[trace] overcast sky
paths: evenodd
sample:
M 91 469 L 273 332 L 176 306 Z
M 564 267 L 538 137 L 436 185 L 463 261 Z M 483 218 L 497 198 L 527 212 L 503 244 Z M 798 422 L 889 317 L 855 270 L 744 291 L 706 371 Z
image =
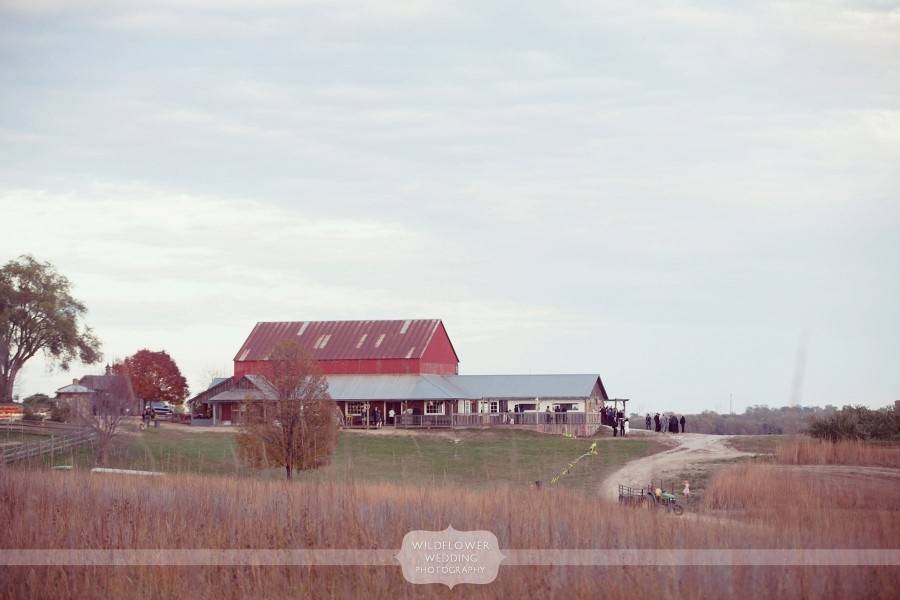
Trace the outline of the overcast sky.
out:
M 196 392 L 214 372 L 224 373 L 256 320 L 443 318 L 466 373 L 600 373 L 611 396 L 632 398 L 637 409 L 692 411 L 754 405 L 863 403 L 881 407 L 900 397 L 900 5 L 896 2 L 503 2 L 174 0 L 167 2 L 0 0 L 0 263 L 27 252 L 53 263 L 74 282 L 109 361 L 145 347 L 170 351 Z M 36 358 L 22 374 L 18 393 L 49 392 L 98 366 L 51 372 Z

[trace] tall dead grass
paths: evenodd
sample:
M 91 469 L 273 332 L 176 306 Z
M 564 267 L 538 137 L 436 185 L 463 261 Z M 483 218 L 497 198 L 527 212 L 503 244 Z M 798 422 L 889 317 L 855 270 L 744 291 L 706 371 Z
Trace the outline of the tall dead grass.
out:
M 0 548 L 317 548 L 398 549 L 405 533 L 413 529 L 489 529 L 497 535 L 503 548 L 788 548 L 834 542 L 818 528 L 796 540 L 772 528 L 624 508 L 560 490 L 537 491 L 505 487 L 475 492 L 449 487 L 409 487 L 333 482 L 297 483 L 188 476 L 140 479 L 72 473 L 0 471 Z M 615 598 L 754 598 L 763 592 L 775 596 L 891 598 L 898 583 L 898 570 L 889 568 L 843 569 L 771 567 L 502 567 L 497 581 L 487 586 L 460 586 L 451 591 L 439 585 L 416 586 L 406 583 L 397 567 L 19 567 L 0 570 L 0 596 L 7 598 L 224 598 L 350 598 L 360 596 L 384 598 L 502 597 Z M 878 516 L 880 531 L 873 527 L 867 547 L 892 547 L 900 535 L 897 512 Z M 819 514 L 814 523 L 827 527 L 828 518 Z M 771 502 L 771 496 L 761 495 L 753 501 Z
M 846 440 L 835 442 L 822 441 L 807 437 L 796 437 L 777 445 L 775 459 L 778 464 L 801 465 L 844 465 L 877 466 L 900 468 L 900 445 L 891 445 L 851 440 Z

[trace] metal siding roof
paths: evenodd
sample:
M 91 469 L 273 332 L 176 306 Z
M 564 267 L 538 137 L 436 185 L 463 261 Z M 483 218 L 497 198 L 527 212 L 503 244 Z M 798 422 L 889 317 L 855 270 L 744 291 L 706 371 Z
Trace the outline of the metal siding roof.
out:
M 595 374 L 547 374 L 543 375 L 457 375 L 445 376 L 452 384 L 466 392 L 470 398 L 561 398 L 590 397 L 599 376 Z
M 211 380 L 211 381 L 207 389 L 208 390 L 223 382 L 228 380 L 232 378 L 228 377 L 216 377 Z
M 557 398 L 590 398 L 599 376 L 586 374 L 566 375 L 448 375 L 422 374 L 415 375 L 326 375 L 329 393 L 334 400 L 446 400 L 496 398 L 510 399 Z M 242 379 L 251 383 L 254 389 L 237 387 L 221 392 L 206 402 L 212 402 L 273 399 L 277 396 L 268 379 L 259 375 L 245 375 Z
M 112 389 L 112 388 L 119 377 L 118 375 L 87 375 L 82 377 L 79 381 L 80 384 L 91 389 L 93 391 L 104 391 Z
M 598 375 L 427 375 L 327 375 L 331 397 L 336 400 L 420 400 L 441 399 L 445 400 L 495 398 L 587 398 L 592 394 Z
M 258 322 L 235 356 L 234 361 L 267 360 L 271 351 L 278 342 L 287 339 L 297 340 L 314 360 L 400 359 L 421 357 L 440 322 L 436 319 L 424 320 L 349 321 L 267 322 Z M 323 336 L 330 336 L 324 346 L 320 347 Z M 363 335 L 367 336 L 360 348 L 356 348 Z M 384 340 L 376 348 L 376 343 L 383 334 Z M 400 333 L 407 321 L 409 323 L 405 333 Z
M 71 394 L 86 393 L 91 394 L 95 391 L 79 384 L 70 384 L 56 390 L 56 394 L 64 393 Z
M 440 400 L 466 398 L 465 393 L 448 382 L 444 377 L 437 375 L 329 375 L 327 378 L 330 396 L 336 400 Z

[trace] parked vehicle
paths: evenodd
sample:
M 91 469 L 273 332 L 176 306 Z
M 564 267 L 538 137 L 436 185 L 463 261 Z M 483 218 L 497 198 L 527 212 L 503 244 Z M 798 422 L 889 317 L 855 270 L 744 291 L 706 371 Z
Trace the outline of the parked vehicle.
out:
M 171 418 L 174 412 L 167 402 L 151 402 L 150 407 L 154 415 L 158 418 L 162 417 Z

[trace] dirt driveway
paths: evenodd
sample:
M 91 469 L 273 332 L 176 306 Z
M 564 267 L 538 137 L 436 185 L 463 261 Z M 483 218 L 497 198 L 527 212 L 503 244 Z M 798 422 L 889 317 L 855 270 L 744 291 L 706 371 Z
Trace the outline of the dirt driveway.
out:
M 682 472 L 697 464 L 733 459 L 754 454 L 736 450 L 724 443 L 732 436 L 684 433 L 675 435 L 659 434 L 644 434 L 659 436 L 661 441 L 672 442 L 678 444 L 670 450 L 648 456 L 632 461 L 613 473 L 602 482 L 600 492 L 602 498 L 614 501 L 618 500 L 618 485 L 622 484 L 640 487 L 647 484 L 653 478 L 666 478 L 670 474 Z

